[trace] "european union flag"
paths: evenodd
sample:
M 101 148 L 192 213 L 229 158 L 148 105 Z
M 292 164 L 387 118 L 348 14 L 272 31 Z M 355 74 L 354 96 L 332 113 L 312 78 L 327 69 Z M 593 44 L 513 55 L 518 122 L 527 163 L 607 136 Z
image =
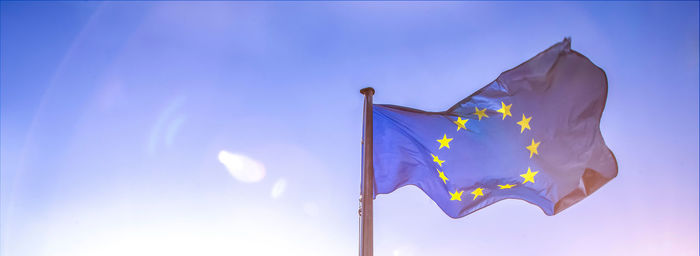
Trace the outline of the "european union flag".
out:
M 607 95 L 607 79 L 604 71 L 581 54 L 570 49 L 570 39 L 567 38 L 524 63 L 503 73 L 494 81 L 444 112 L 430 112 L 390 105 L 373 105 L 373 137 L 374 195 L 389 193 L 402 186 L 411 184 L 419 187 L 450 217 L 459 218 L 503 199 L 521 199 L 538 206 L 548 215 L 559 213 L 592 193 L 617 175 L 617 164 L 614 156 L 605 144 L 599 126 Z

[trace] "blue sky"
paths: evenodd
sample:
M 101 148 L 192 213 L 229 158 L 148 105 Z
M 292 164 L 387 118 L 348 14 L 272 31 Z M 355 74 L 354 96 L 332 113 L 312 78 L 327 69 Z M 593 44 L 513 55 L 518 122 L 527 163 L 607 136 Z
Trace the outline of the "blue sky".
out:
M 601 121 L 602 134 L 619 163 L 619 176 L 587 199 L 553 217 L 545 216 L 538 207 L 516 200 L 505 200 L 458 220 L 450 219 L 416 187 L 406 187 L 375 199 L 375 255 L 698 255 L 698 172 L 698 2 L 548 2 L 526 3 L 498 2 L 204 2 L 2 2 L 0 13 L 0 197 L 0 255 L 357 255 L 362 106 L 361 87 L 372 86 L 376 89 L 375 102 L 400 105 L 431 111 L 443 111 L 511 68 L 570 35 L 573 47 L 606 71 L 609 82 L 608 102 Z

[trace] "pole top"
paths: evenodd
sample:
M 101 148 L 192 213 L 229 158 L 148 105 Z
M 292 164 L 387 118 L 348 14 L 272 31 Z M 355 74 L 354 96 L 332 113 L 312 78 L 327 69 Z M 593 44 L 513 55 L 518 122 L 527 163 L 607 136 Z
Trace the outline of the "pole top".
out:
M 376 92 L 375 91 L 372 87 L 367 87 L 362 89 L 361 88 L 360 93 L 367 95 L 367 94 L 372 95 Z

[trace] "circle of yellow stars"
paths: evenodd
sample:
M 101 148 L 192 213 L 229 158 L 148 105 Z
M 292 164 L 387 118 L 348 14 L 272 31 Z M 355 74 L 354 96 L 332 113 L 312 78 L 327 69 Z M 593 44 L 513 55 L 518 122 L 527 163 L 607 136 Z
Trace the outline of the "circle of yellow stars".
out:
M 445 185 L 450 180 L 445 174 L 445 172 L 440 170 L 446 160 L 441 160 L 437 155 L 431 154 L 432 160 L 441 168 L 436 168 L 439 177 Z M 531 183 L 535 184 L 535 177 L 539 171 L 533 171 L 529 166 L 526 171 L 519 176 L 524 180 L 521 184 Z M 531 130 L 530 123 L 532 116 L 528 117 L 523 113 L 520 121 L 515 123 L 520 126 L 520 133 L 523 134 L 527 130 Z M 449 138 L 446 132 L 442 137 L 436 140 L 439 143 L 438 152 L 442 150 L 449 150 L 450 146 L 449 143 L 455 138 Z M 503 102 L 501 102 L 501 108 L 495 111 L 502 115 L 502 120 L 504 120 L 508 117 L 512 117 L 511 110 L 512 104 L 507 105 Z M 525 147 L 529 152 L 529 158 L 533 158 L 533 155 L 538 155 L 538 148 L 541 142 L 531 138 L 531 144 Z M 457 133 L 461 130 L 467 131 L 466 123 L 470 120 L 468 119 L 463 119 L 459 116 L 453 122 L 457 127 Z M 484 192 L 488 192 L 488 188 L 478 187 L 469 193 L 473 196 L 472 200 L 476 200 L 479 196 L 484 197 Z M 463 190 L 456 189 L 454 192 L 448 191 L 451 197 L 450 201 L 462 201 Z M 477 106 L 474 113 L 480 122 L 484 118 L 489 118 L 489 116 L 486 112 L 487 108 L 480 109 Z M 509 189 L 518 185 L 519 184 L 497 184 L 499 190 Z

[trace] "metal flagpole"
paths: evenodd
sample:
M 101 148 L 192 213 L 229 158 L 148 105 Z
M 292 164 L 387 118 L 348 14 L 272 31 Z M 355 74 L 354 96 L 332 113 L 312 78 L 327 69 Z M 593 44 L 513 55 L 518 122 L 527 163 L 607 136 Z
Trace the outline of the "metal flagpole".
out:
M 363 121 L 364 125 L 363 130 L 363 148 L 362 183 L 359 214 L 360 214 L 360 240 L 359 256 L 373 256 L 373 187 L 374 183 L 373 166 L 373 129 L 372 122 L 373 118 L 372 105 L 372 97 L 375 91 L 370 87 L 359 90 L 365 96 Z

